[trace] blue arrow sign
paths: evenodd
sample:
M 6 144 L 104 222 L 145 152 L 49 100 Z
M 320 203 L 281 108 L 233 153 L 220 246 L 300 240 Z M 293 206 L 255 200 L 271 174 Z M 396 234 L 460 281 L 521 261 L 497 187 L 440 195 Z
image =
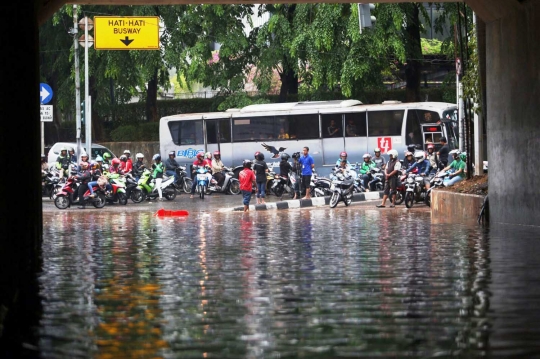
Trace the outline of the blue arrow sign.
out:
M 53 92 L 50 86 L 44 83 L 40 83 L 40 103 L 43 105 L 49 103 L 53 96 Z

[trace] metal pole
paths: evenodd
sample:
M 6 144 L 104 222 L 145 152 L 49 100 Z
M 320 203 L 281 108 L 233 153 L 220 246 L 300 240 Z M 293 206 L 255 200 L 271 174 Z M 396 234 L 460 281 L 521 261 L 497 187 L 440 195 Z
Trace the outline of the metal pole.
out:
M 90 124 L 91 116 L 90 111 L 91 107 L 89 103 L 89 91 L 88 58 L 88 17 L 85 16 L 85 134 L 86 150 L 90 160 L 91 146 L 91 122 Z
M 44 142 L 44 123 L 43 121 L 39 121 L 41 122 L 41 153 L 46 155 L 48 155 L 44 153 L 44 147 L 45 149 Z
M 80 85 L 79 64 L 78 47 L 79 49 L 78 38 L 78 32 L 77 5 L 73 5 L 74 37 L 74 54 L 75 76 L 75 102 L 76 112 L 75 110 L 76 118 L 76 140 L 77 146 L 76 151 L 77 159 L 77 163 L 80 162 L 81 136 L 81 119 L 80 108 L 81 110 L 80 101 Z
M 357 5 L 358 13 L 359 29 L 359 33 L 362 34 L 362 29 L 361 12 L 361 3 L 358 3 Z

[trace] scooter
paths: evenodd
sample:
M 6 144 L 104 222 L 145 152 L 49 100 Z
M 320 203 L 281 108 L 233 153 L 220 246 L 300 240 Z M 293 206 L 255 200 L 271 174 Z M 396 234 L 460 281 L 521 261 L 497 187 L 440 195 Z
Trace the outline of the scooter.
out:
M 196 170 L 196 174 L 195 179 L 197 181 L 196 192 L 198 192 L 201 199 L 204 199 L 205 194 L 209 194 L 212 192 L 207 192 L 211 177 L 208 170 L 206 166 L 198 166 Z
M 431 205 L 431 193 L 433 189 L 441 187 L 445 187 L 443 183 L 445 178 L 449 176 L 450 172 L 448 171 L 444 171 L 440 170 L 431 178 L 430 183 L 430 187 L 427 191 L 424 198 L 424 202 L 429 208 Z
M 57 195 L 54 201 L 55 205 L 58 209 L 65 209 L 73 205 L 77 204 L 81 204 L 84 202 L 90 203 L 96 208 L 100 208 L 104 207 L 106 202 L 105 195 L 98 186 L 93 187 L 95 195 L 92 199 L 90 196 L 90 191 L 88 190 L 84 193 L 82 201 L 77 198 L 78 188 L 79 184 L 75 182 L 75 178 L 72 176 L 67 178 L 66 182 L 61 191 L 57 193 Z
M 232 170 L 227 167 L 223 167 L 222 173 L 225 177 L 221 186 L 219 186 L 217 180 L 213 177 L 211 178 L 209 184 L 208 189 L 209 195 L 213 192 L 228 193 L 235 195 L 240 194 L 240 184 L 238 179 L 234 178 Z
M 107 176 L 112 187 L 112 191 L 110 193 L 106 193 L 106 201 L 109 203 L 113 203 L 118 202 L 119 204 L 126 205 L 128 200 L 126 192 L 126 182 L 125 177 L 115 173 L 114 174 L 108 173 Z
M 289 176 L 282 176 L 276 174 L 274 177 L 274 181 L 271 190 L 276 196 L 281 199 L 285 191 L 292 197 L 294 196 L 294 182 L 293 184 Z M 296 181 L 296 177 L 294 175 L 294 181 Z
M 191 191 L 192 183 L 192 179 L 189 177 L 185 166 L 180 166 L 176 168 L 176 172 L 178 180 L 174 183 L 175 186 L 179 191 L 182 190 L 188 195 Z
M 138 182 L 138 186 L 132 190 L 130 197 L 134 203 L 139 203 L 146 199 L 154 199 L 159 197 L 158 187 L 155 186 L 155 182 L 151 176 L 151 171 L 145 168 L 142 175 Z M 161 183 L 160 187 L 162 191 L 163 196 L 168 200 L 174 200 L 177 194 L 175 188 L 173 184 L 174 180 L 173 175 L 166 180 Z
M 335 208 L 340 200 L 344 200 L 343 201 L 347 207 L 352 203 L 353 188 L 354 184 L 354 180 L 352 176 L 346 176 L 343 172 L 339 171 L 334 171 L 334 179 L 331 184 L 330 191 L 331 191 L 330 206 L 331 208 Z
M 406 191 L 405 197 L 404 201 L 407 208 L 411 208 L 415 202 L 424 201 L 425 195 L 426 197 L 426 192 L 424 183 L 425 177 L 418 174 L 410 173 L 405 181 Z
M 312 196 L 317 197 L 331 196 L 332 192 L 330 189 L 332 183 L 331 179 L 323 177 L 319 177 L 316 173 L 313 173 L 310 184 L 311 192 Z

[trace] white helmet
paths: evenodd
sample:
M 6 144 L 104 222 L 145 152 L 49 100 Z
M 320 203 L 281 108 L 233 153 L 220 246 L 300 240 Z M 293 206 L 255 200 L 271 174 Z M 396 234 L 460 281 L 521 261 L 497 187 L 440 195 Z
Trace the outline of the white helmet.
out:
M 417 162 L 420 163 L 425 160 L 425 153 L 422 151 L 418 151 L 414 153 L 414 156 Z
M 136 158 L 144 158 L 144 155 L 141 153 L 137 153 L 136 156 Z
M 386 153 L 390 156 L 394 158 L 398 158 L 398 154 L 397 150 L 391 149 L 393 150 L 390 150 Z
M 379 148 L 375 148 L 374 151 L 375 153 L 380 152 L 381 152 L 381 149 Z
M 123 153 L 123 154 L 127 154 L 131 155 L 131 152 L 129 150 L 125 150 Z
M 372 156 L 368 153 L 367 153 L 363 155 L 363 159 L 367 159 L 366 158 L 370 159 L 371 157 Z

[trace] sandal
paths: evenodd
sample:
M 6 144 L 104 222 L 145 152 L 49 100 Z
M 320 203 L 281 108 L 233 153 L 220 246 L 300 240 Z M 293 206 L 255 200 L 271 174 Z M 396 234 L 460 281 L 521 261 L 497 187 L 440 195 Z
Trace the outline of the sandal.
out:
M 381 205 L 383 204 L 379 205 L 376 205 L 377 208 L 385 208 L 385 205 Z
M 393 208 L 396 206 L 393 204 L 392 204 L 388 207 Z

